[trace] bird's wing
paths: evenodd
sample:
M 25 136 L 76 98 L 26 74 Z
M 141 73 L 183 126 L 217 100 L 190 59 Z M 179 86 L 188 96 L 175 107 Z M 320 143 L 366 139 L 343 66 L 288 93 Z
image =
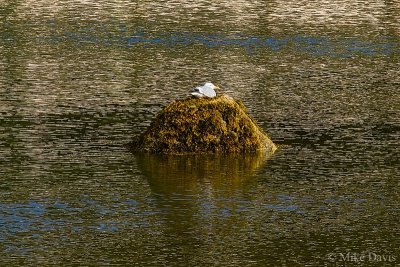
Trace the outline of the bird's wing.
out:
M 202 89 L 199 87 L 197 87 L 193 89 L 192 92 L 197 92 L 202 93 Z
M 197 97 L 203 97 L 204 95 L 204 94 L 197 92 L 191 92 L 190 94 Z

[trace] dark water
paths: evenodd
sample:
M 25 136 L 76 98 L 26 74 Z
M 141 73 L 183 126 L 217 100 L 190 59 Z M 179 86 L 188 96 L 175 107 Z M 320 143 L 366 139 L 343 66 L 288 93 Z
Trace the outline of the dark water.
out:
M 400 138 L 400 5 L 398 1 L 187 1 L 1 1 L 0 7 L 0 266 L 105 266 L 400 266 L 399 152 Z M 188 90 L 205 81 L 211 81 L 221 86 L 224 92 L 243 101 L 251 113 L 276 143 L 288 145 L 270 158 L 259 155 L 200 156 L 170 156 L 132 155 L 122 146 L 148 126 L 157 111 L 168 102 L 186 95 Z

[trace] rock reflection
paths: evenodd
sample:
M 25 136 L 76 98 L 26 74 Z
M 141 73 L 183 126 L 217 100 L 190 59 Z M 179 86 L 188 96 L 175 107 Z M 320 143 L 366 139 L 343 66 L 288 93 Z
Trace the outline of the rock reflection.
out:
M 211 191 L 231 190 L 240 189 L 241 187 L 252 183 L 251 179 L 258 168 L 259 169 L 271 155 L 263 153 L 253 153 L 255 154 L 225 155 L 210 154 L 204 155 L 163 155 L 141 154 L 136 156 L 139 167 L 147 179 L 154 193 L 166 195 L 179 194 L 186 194 L 190 193 L 195 194 L 199 193 L 205 187 Z
M 228 241 L 238 231 L 245 233 L 248 226 L 248 217 L 242 214 L 248 212 L 249 204 L 254 200 L 254 196 L 248 193 L 257 185 L 255 177 L 256 172 L 265 165 L 270 155 L 260 154 L 234 155 L 155 155 L 143 154 L 137 155 L 137 165 L 146 178 L 153 194 L 152 198 L 158 214 L 158 218 L 163 230 L 161 239 L 170 244 L 174 244 L 181 249 L 177 254 L 170 254 L 167 258 L 166 262 L 178 262 L 182 256 L 195 262 L 202 262 L 209 266 L 209 258 L 202 257 L 210 253 L 217 254 L 220 259 L 226 262 L 231 262 L 225 255 L 223 247 L 227 246 L 234 251 L 237 243 Z

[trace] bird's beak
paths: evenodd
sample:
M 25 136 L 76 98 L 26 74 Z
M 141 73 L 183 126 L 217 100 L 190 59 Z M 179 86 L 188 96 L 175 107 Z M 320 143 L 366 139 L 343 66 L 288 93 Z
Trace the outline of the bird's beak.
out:
M 219 86 L 215 86 L 214 89 L 218 89 L 219 91 L 220 87 Z

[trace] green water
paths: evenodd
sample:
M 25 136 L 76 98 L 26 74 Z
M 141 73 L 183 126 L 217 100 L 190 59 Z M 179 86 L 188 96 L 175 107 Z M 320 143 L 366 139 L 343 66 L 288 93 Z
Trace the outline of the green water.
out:
M 400 6 L 397 1 L 143 1 L 1 1 L 0 9 L 0 266 L 398 266 L 400 262 L 399 154 L 400 136 Z M 123 147 L 133 136 L 143 131 L 161 108 L 175 99 L 187 96 L 189 90 L 207 81 L 218 84 L 223 92 L 243 101 L 249 112 L 278 144 L 288 145 L 269 158 L 259 155 L 158 156 L 154 155 L 132 155 Z

